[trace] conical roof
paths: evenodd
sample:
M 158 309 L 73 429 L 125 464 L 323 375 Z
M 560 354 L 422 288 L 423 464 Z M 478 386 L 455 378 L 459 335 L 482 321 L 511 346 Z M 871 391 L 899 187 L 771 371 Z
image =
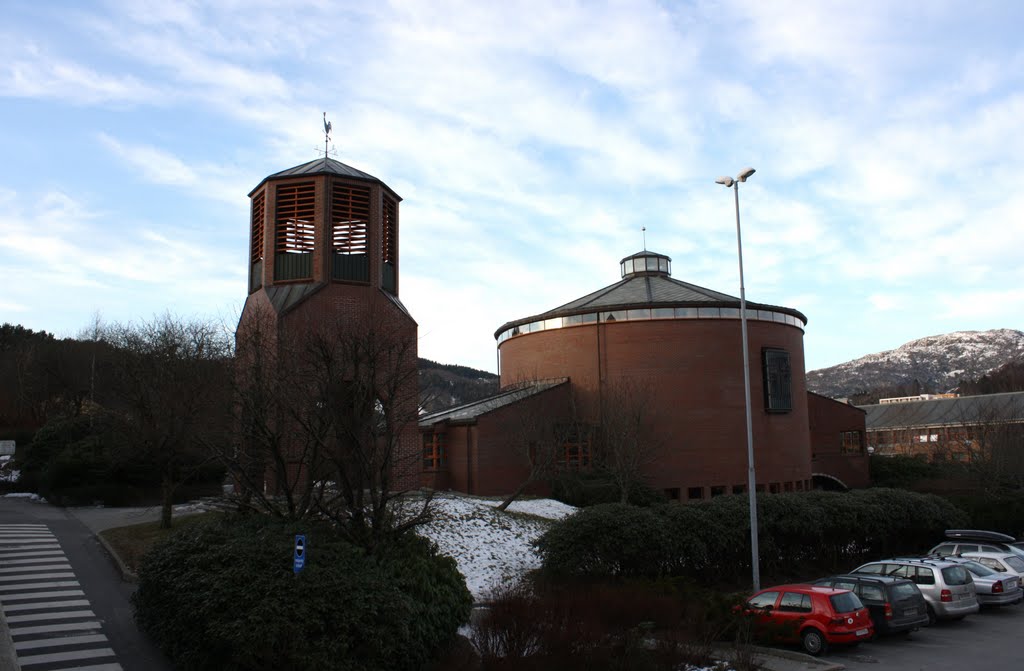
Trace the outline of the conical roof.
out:
M 671 278 L 670 258 L 655 252 L 643 251 L 620 260 L 623 280 L 543 313 L 508 322 L 495 331 L 495 338 L 508 329 L 537 321 L 588 313 L 646 308 L 707 307 L 740 308 L 740 298 Z M 779 312 L 797 317 L 806 325 L 807 319 L 799 310 L 747 301 L 747 309 Z
M 369 174 L 334 159 L 324 157 L 272 174 L 262 180 L 250 193 L 250 198 L 267 180 L 304 176 L 310 176 L 327 174 L 381 184 L 399 200 L 402 199 L 381 180 Z

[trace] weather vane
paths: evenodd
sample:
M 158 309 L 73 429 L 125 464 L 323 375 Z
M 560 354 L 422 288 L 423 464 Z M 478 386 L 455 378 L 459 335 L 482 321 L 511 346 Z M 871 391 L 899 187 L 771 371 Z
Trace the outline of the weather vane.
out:
M 323 115 L 324 132 L 325 138 L 325 144 L 323 152 L 325 159 L 327 158 L 329 154 L 336 154 L 333 146 L 328 146 L 331 140 L 332 128 L 332 123 L 326 119 L 326 111 Z M 317 149 L 318 153 L 321 150 Z

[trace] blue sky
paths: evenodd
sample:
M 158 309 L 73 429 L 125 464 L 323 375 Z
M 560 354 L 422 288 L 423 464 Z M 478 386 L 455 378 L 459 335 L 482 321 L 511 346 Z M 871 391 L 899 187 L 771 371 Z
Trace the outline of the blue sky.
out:
M 915 338 L 960 330 L 1024 327 L 1024 197 L 1018 164 L 1024 154 L 1024 5 L 1008 2 L 775 1 L 729 2 L 286 2 L 74 2 L 3 0 L 0 17 L 0 320 L 74 337 L 94 320 L 133 321 L 168 311 L 235 323 L 247 289 L 248 192 L 267 175 L 312 159 L 322 144 L 322 113 L 332 120 L 337 159 L 380 178 L 401 195 L 400 296 L 419 323 L 421 357 L 496 370 L 494 331 L 503 323 L 550 309 L 619 280 L 618 260 L 642 249 L 641 226 L 649 248 L 672 256 L 674 278 L 734 295 L 739 293 L 732 194 L 713 181 L 750 165 L 758 171 L 740 190 L 747 299 L 792 307 L 809 316 L 804 348 L 809 371 L 896 346 Z

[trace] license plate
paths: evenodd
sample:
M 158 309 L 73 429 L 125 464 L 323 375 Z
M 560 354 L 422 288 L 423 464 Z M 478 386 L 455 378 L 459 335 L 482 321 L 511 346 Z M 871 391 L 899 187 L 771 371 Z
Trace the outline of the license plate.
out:
M 905 609 L 904 613 L 906 616 L 910 616 L 917 615 L 917 611 L 918 612 L 916 608 L 908 608 L 910 609 Z
M 855 632 L 856 636 L 865 636 L 868 634 L 868 630 L 866 628 L 864 629 L 860 629 Z

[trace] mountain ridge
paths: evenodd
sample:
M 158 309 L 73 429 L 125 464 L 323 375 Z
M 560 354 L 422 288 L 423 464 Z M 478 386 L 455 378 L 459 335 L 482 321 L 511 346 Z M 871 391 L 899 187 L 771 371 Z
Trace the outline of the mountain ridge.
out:
M 807 372 L 807 389 L 816 393 L 835 398 L 851 397 L 882 389 L 895 389 L 909 394 L 945 392 L 957 388 L 962 382 L 977 380 L 1006 365 L 1024 358 L 1024 331 L 1004 328 L 984 331 L 961 331 L 918 338 L 893 349 L 866 355 L 859 358 L 832 366 Z

